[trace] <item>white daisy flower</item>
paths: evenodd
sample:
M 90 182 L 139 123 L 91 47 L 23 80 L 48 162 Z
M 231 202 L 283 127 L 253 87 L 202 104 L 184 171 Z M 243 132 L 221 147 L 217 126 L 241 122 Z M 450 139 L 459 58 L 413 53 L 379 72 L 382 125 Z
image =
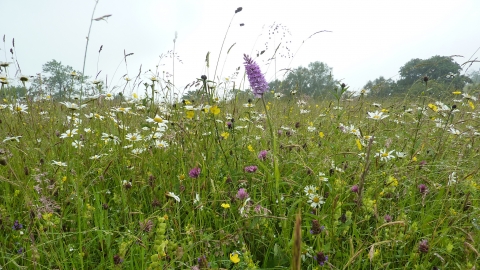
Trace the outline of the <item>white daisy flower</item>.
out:
M 368 116 L 369 115 L 367 118 L 375 120 L 380 120 L 385 118 L 389 116 L 387 115 L 383 115 L 383 112 L 379 112 L 378 110 L 374 112 L 368 112 Z
M 52 165 L 54 165 L 62 167 L 66 167 L 67 165 L 67 163 L 59 161 L 52 160 Z
M 309 196 L 309 200 L 307 201 L 313 209 L 314 208 L 318 208 L 323 204 L 325 203 L 322 196 L 317 195 L 319 194 L 314 194 Z
M 167 191 L 166 196 L 174 199 L 178 202 L 180 202 L 180 197 L 175 194 L 172 192 L 168 192 Z

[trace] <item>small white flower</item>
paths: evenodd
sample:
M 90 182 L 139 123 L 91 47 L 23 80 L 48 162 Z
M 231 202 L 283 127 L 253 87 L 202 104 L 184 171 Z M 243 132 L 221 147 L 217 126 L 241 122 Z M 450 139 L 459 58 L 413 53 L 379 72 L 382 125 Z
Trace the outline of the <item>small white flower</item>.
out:
M 106 94 L 105 95 L 105 100 L 113 100 L 114 99 L 114 95 L 112 93 L 108 93 Z
M 62 167 L 66 167 L 68 165 L 64 162 L 52 160 L 52 165 L 54 165 Z
M 60 136 L 60 138 L 64 139 L 67 138 L 71 138 L 78 133 L 78 129 L 73 129 L 71 130 L 67 130 L 64 134 L 63 132 Z
M 168 192 L 167 191 L 166 196 L 174 199 L 178 202 L 180 202 L 180 197 L 175 194 L 172 192 Z
M 476 97 L 466 93 L 462 93 L 462 95 L 465 99 L 470 100 L 476 101 L 477 99 Z
M 10 107 L 11 111 L 18 113 L 29 113 L 27 112 L 28 106 L 24 104 L 20 104 L 16 103 L 18 104 L 11 104 Z
M 321 205 L 325 203 L 322 196 L 320 196 L 317 194 L 312 194 L 314 195 L 310 195 L 309 198 L 308 202 L 312 208 L 319 208 Z
M 390 160 L 391 159 L 395 157 L 391 154 L 395 151 L 394 150 L 388 151 L 386 149 L 382 149 L 374 156 L 379 157 L 380 157 L 380 160 L 385 162 Z
M 131 142 L 135 142 L 140 141 L 142 140 L 142 136 L 138 133 L 129 133 L 126 135 L 126 139 Z
M 87 106 L 87 104 L 79 105 L 75 103 L 67 102 L 60 102 L 60 104 L 63 104 L 67 109 L 72 110 L 78 110 L 82 108 Z
M 305 192 L 307 196 L 312 196 L 310 195 L 315 194 L 318 188 L 312 185 L 308 185 L 310 186 L 306 186 L 304 189 L 304 193 Z
M 72 142 L 72 146 L 76 148 L 80 148 L 84 146 L 82 141 L 75 140 Z
M 446 184 L 451 185 L 452 185 L 456 183 L 457 181 L 456 172 L 452 172 L 449 176 L 448 179 L 448 183 Z
M 378 110 L 374 112 L 368 112 L 368 116 L 369 115 L 367 118 L 375 120 L 380 120 L 385 118 L 389 116 L 387 115 L 383 115 L 383 112 L 379 112 Z

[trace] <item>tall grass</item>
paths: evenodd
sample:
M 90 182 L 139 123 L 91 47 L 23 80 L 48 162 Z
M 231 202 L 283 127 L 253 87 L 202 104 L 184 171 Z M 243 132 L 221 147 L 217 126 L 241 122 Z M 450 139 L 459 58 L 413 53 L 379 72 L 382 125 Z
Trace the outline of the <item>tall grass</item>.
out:
M 408 99 L 373 100 L 363 96 L 348 99 L 339 94 L 319 100 L 293 94 L 274 99 L 274 93 L 267 93 L 261 101 L 247 99 L 253 97 L 249 90 L 227 89 L 237 94 L 235 99 L 217 100 L 215 91 L 203 78 L 199 83 L 200 100 L 187 100 L 170 103 L 155 102 L 153 97 L 138 98 L 138 94 L 114 98 L 104 95 L 85 95 L 86 105 L 73 99 L 60 102 L 45 96 L 26 96 L 17 100 L 9 91 L 11 83 L 2 83 L 3 100 L 0 105 L 0 264 L 2 269 L 208 269 L 316 269 L 320 267 L 335 269 L 471 269 L 478 265 L 479 221 L 479 145 L 478 141 L 479 113 L 475 100 L 453 96 L 447 100 L 434 100 L 426 96 Z M 279 145 L 274 152 L 272 139 Z

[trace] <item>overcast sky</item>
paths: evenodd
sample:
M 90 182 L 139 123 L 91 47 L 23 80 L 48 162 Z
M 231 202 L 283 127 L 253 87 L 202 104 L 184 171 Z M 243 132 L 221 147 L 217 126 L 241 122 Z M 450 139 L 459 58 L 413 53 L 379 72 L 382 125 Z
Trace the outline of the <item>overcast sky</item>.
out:
M 142 73 L 150 69 L 172 73 L 172 59 L 167 57 L 160 59 L 160 55 L 164 55 L 174 47 L 173 39 L 178 32 L 175 51 L 182 62 L 175 61 L 175 83 L 180 88 L 204 74 L 213 77 L 223 39 L 236 8 L 243 7 L 234 17 L 219 61 L 217 75 L 224 79 L 234 73 L 237 67 L 242 66 L 241 73 L 243 77 L 243 53 L 252 54 L 266 49 L 266 53 L 257 59 L 268 80 L 283 76 L 280 69 L 307 66 L 310 62 L 321 61 L 332 67 L 334 77 L 350 85 L 352 90 L 360 90 L 365 83 L 380 76 L 396 79 L 400 67 L 413 58 L 425 59 L 435 55 L 462 55 L 455 60 L 461 64 L 473 57 L 480 57 L 480 51 L 476 52 L 480 45 L 480 0 L 457 0 L 453 1 L 431 0 L 338 0 L 334 1 L 314 0 L 297 1 L 183 0 L 168 1 L 152 0 L 99 0 L 94 19 L 111 13 L 107 21 L 94 21 L 91 32 L 85 74 L 93 77 L 101 70 L 99 79 L 105 80 L 107 74 L 110 81 L 118 82 L 125 73 L 134 78 L 142 64 Z M 54 59 L 77 70 L 82 69 L 87 36 L 95 0 L 1 0 L 0 35 L 6 35 L 5 47 L 1 46 L 0 61 L 12 62 L 10 51 L 14 37 L 17 60 L 23 74 L 32 75 L 40 72 L 43 64 Z M 265 66 L 266 60 L 271 57 L 281 41 L 276 65 Z M 135 54 L 128 57 L 128 69 L 122 62 L 124 52 Z M 210 69 L 206 70 L 205 57 L 210 51 Z M 278 26 L 278 34 L 268 34 L 272 26 Z M 308 39 L 312 34 L 324 30 L 332 31 L 317 34 Z M 480 65 L 476 64 L 470 70 L 478 70 Z M 103 48 L 99 58 L 98 50 L 102 44 Z M 228 56 L 227 49 L 235 43 Z M 10 78 L 14 76 L 14 71 L 9 71 Z

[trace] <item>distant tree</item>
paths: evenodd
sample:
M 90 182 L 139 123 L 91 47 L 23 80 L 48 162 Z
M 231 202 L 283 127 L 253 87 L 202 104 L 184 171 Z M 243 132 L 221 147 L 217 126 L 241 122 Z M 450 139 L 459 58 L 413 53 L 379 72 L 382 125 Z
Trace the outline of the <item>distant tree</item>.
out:
M 411 60 L 401 67 L 399 71 L 400 78 L 397 82 L 399 89 L 396 90 L 401 92 L 406 91 L 416 83 L 421 83 L 426 75 L 431 82 L 433 80 L 439 83 L 450 85 L 455 89 L 462 89 L 466 84 L 471 82 L 470 78 L 464 75 L 460 75 L 461 66 L 450 57 L 446 56 L 439 56 L 437 55 L 425 60 L 416 58 Z
M 464 91 L 469 93 L 472 94 L 478 94 L 480 91 L 480 68 L 479 70 L 470 72 L 468 75 L 472 82 L 466 85 L 463 89 Z
M 480 68 L 479 70 L 473 71 L 468 74 L 468 76 L 472 81 L 473 84 L 479 84 L 480 82 Z
M 391 79 L 386 79 L 382 76 L 380 76 L 380 77 L 372 81 L 368 81 L 366 85 L 362 89 L 366 90 L 369 96 L 380 97 L 385 97 L 395 93 L 397 89 L 397 85 L 395 81 Z
M 72 67 L 67 65 L 65 67 L 62 63 L 55 60 L 51 60 L 42 66 L 42 71 L 43 75 L 41 80 L 41 82 L 39 78 L 35 79 L 34 84 L 34 89 L 42 89 L 36 86 L 42 85 L 48 93 L 51 93 L 53 97 L 64 97 L 70 94 L 78 93 L 81 82 L 82 76 L 81 72 L 75 71 Z M 85 76 L 84 79 L 85 80 L 89 77 Z M 37 90 L 38 93 L 41 90 Z
M 268 84 L 271 90 L 272 89 L 278 92 L 286 92 L 297 91 L 298 93 L 312 96 L 316 96 L 334 88 L 337 83 L 331 74 L 333 69 L 323 62 L 316 61 L 309 64 L 307 68 L 301 66 L 295 69 L 287 71 L 287 74 L 284 80 L 276 80 Z

